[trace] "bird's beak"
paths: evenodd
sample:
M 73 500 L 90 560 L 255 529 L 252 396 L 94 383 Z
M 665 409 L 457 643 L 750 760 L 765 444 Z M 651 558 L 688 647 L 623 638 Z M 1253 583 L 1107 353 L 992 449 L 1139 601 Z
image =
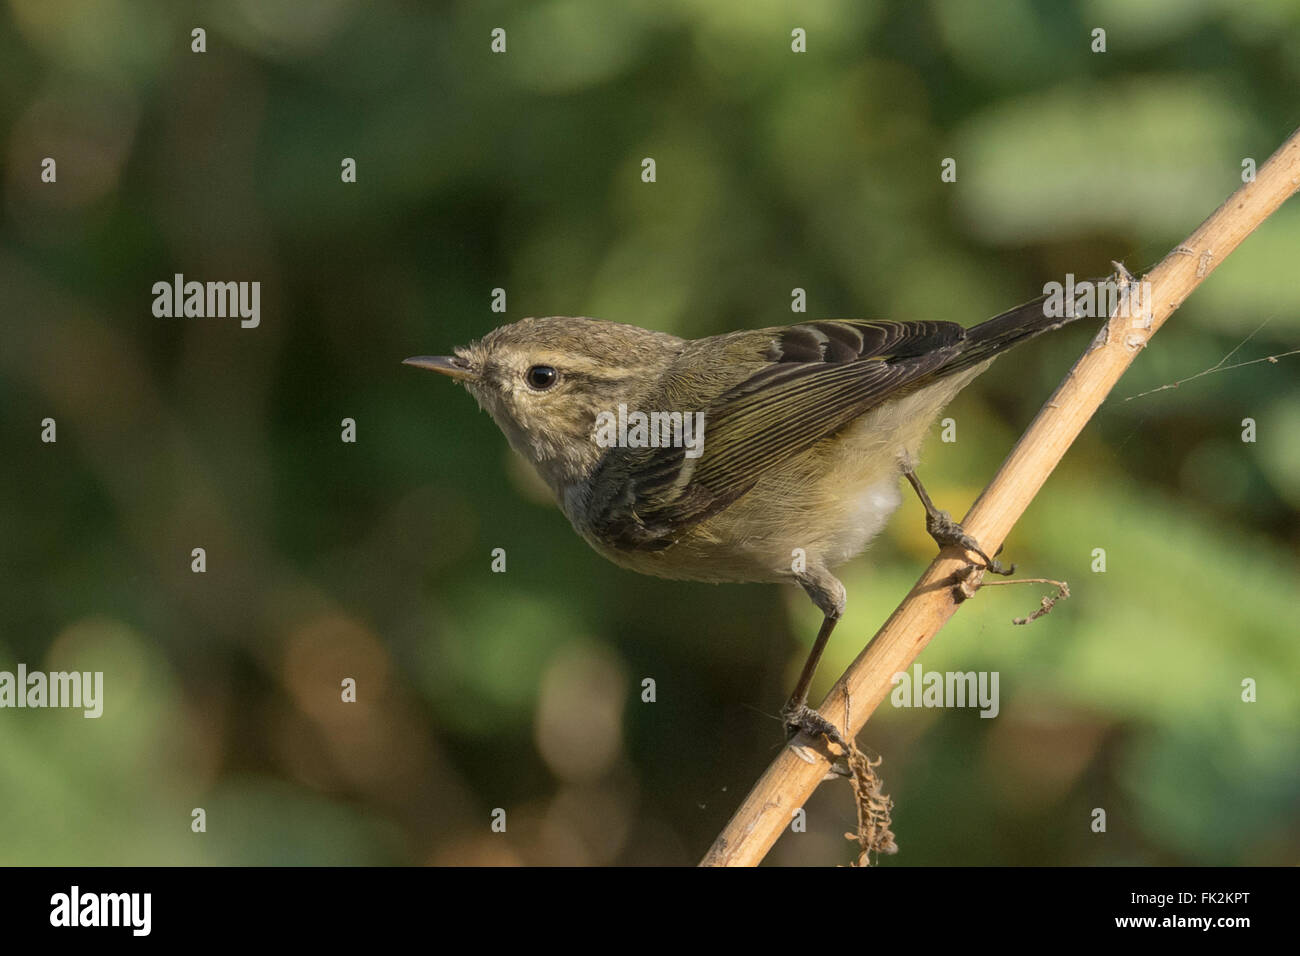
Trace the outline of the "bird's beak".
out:
M 465 360 L 457 356 L 415 356 L 404 360 L 402 364 L 406 364 L 420 368 L 431 370 L 458 380 L 466 381 L 476 379 L 477 375 Z

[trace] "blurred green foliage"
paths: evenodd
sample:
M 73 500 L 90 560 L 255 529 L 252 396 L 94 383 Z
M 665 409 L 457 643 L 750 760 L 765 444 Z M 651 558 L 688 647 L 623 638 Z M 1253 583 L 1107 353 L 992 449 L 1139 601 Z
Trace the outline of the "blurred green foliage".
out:
M 0 668 L 105 670 L 106 714 L 96 721 L 68 711 L 0 711 L 0 863 L 692 863 L 780 745 L 778 709 L 818 622 L 801 593 L 760 584 L 714 587 L 644 579 L 605 564 L 576 537 L 464 393 L 397 364 L 409 354 L 449 351 L 504 320 L 488 310 L 492 288 L 508 289 L 508 315 L 587 314 L 695 336 L 791 321 L 790 289 L 807 288 L 810 315 L 979 320 L 1036 295 L 1044 282 L 1150 265 L 1181 240 L 1298 124 L 1300 9 L 1292 0 L 1081 0 L 1075 3 L 676 0 L 413 3 L 9 0 L 1 6 L 0 445 Z M 1300 500 L 1300 390 L 1294 358 L 1226 371 L 1127 401 L 1215 365 L 1289 351 L 1300 333 L 1300 206 L 1273 216 L 1188 302 L 1116 390 L 1005 546 L 1024 572 L 1070 580 L 1074 596 L 1027 629 L 1009 624 L 1038 603 L 1029 587 L 984 590 L 921 656 L 926 670 L 998 670 L 1002 713 L 880 709 L 861 739 L 881 755 L 904 863 L 1295 863 L 1300 845 L 1300 649 L 1295 642 Z M 923 473 L 940 504 L 961 514 L 1093 332 L 1075 327 L 1006 358 L 951 406 L 958 442 L 930 444 Z M 844 569 L 850 607 L 819 675 L 822 690 L 871 636 L 933 552 L 911 501 L 868 555 Z M 153 318 L 150 287 L 174 274 L 262 282 L 262 324 Z M 853 809 L 846 787 L 824 786 L 809 805 L 809 832 L 777 844 L 774 863 L 847 862 Z M 358 680 L 358 703 L 339 703 L 342 677 Z M 190 572 L 191 548 L 207 548 L 208 572 Z M 507 834 L 489 832 L 492 809 L 508 810 Z M 357 444 L 339 441 L 342 418 L 358 421 Z M 57 185 L 38 178 L 45 156 L 57 158 Z M 58 443 L 39 442 L 44 417 L 57 419 Z M 1108 811 L 1106 835 L 1088 830 L 1094 807 Z M 207 29 L 207 53 L 190 52 L 190 30 Z M 489 51 L 492 28 L 507 29 L 507 53 Z M 207 810 L 207 833 L 189 832 L 193 807 Z M 357 159 L 357 183 L 340 182 L 342 158 Z M 957 182 L 939 181 L 942 158 L 957 159 Z M 808 53 L 791 53 L 792 28 L 806 29 Z M 644 156 L 656 158 L 657 183 L 640 182 Z M 1241 703 L 1242 679 L 1258 681 L 1258 702 Z M 1094 27 L 1107 29 L 1107 52 L 1089 51 Z M 507 573 L 489 571 L 495 547 L 507 549 Z M 657 703 L 640 702 L 645 677 L 657 681 Z

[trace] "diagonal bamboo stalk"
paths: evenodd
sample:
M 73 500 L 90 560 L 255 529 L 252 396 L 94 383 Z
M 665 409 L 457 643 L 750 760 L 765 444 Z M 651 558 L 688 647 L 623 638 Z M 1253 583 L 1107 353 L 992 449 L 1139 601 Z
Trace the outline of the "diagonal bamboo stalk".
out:
M 1255 180 L 1239 189 L 1143 279 L 1151 284 L 1148 315 L 1130 319 L 1119 309 L 1060 384 L 961 523 L 990 552 L 1003 542 L 1059 461 L 1138 354 L 1189 294 L 1261 223 L 1300 187 L 1300 133 L 1298 129 L 1259 169 Z M 830 691 L 819 712 L 854 737 L 891 689 L 891 676 L 909 666 L 959 606 L 951 581 L 966 564 L 966 559 L 946 550 L 930 565 L 907 596 Z M 764 773 L 706 854 L 701 866 L 741 866 L 758 864 L 788 825 L 792 810 L 803 805 L 830 768 L 821 749 L 785 747 Z

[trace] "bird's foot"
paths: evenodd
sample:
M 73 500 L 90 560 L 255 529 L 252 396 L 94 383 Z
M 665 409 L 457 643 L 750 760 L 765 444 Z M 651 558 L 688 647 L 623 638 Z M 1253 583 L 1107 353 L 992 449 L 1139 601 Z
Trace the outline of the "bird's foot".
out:
M 967 534 L 959 523 L 953 520 L 948 512 L 940 510 L 927 511 L 926 527 L 928 532 L 941 548 L 955 546 L 978 555 L 984 563 L 982 570 L 999 575 L 1009 576 L 1015 572 L 1016 566 L 1005 567 L 999 562 L 985 553 L 974 538 Z M 994 555 L 1002 553 L 1000 548 Z
M 787 732 L 787 742 L 792 741 L 801 731 L 812 737 L 824 736 L 847 753 L 850 748 L 836 725 L 805 703 L 796 704 L 792 702 L 783 709 L 781 715 Z

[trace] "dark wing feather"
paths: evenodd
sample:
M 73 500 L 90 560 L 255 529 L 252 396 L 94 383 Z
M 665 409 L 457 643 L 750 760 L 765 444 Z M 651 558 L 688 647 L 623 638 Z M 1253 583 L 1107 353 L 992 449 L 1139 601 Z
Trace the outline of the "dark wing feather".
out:
M 596 496 L 587 510 L 590 529 L 605 543 L 624 550 L 657 550 L 670 546 L 689 527 L 721 511 L 750 490 L 762 474 L 840 430 L 872 408 L 940 368 L 959 354 L 966 330 L 954 323 L 832 320 L 703 340 L 697 344 L 716 353 L 718 377 L 725 383 L 737 360 L 755 370 L 737 383 L 721 390 L 706 406 L 703 455 L 687 460 L 684 448 L 613 448 L 601 462 L 593 481 Z M 698 380 L 701 362 L 707 367 L 711 360 L 697 354 L 679 374 Z M 670 371 L 665 394 L 692 389 L 674 389 Z

